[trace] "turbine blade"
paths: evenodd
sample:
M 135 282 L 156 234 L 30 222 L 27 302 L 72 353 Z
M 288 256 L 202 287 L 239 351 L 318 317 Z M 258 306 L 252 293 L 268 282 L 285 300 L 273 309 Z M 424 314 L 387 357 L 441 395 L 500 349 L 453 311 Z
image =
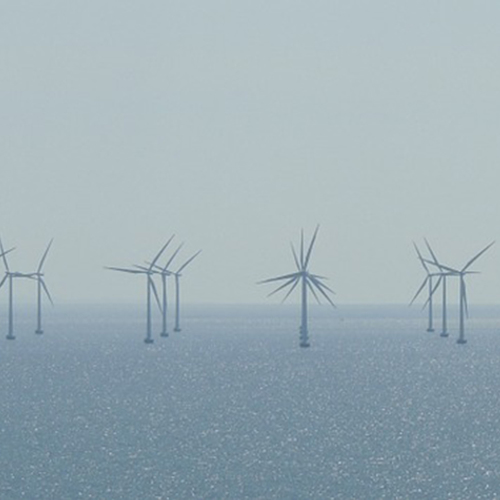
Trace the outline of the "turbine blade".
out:
M 40 261 L 39 265 L 37 269 L 37 272 L 40 273 L 42 269 L 44 262 L 50 249 L 53 242 L 53 238 L 52 238 L 49 243 Z
M 430 295 L 432 296 L 436 290 L 437 290 L 443 279 L 443 276 L 441 275 L 439 275 L 439 277 L 436 283 L 433 287 Z
M 257 284 L 262 284 L 269 283 L 286 279 L 291 279 L 289 278 L 295 277 L 300 275 L 300 273 L 290 273 L 292 274 L 283 275 L 278 277 L 272 278 L 271 278 L 257 282 Z
M 179 251 L 180 251 L 184 244 L 184 242 L 182 242 L 167 262 L 163 268 L 163 270 L 167 270 L 169 266 L 177 255 Z
M 117 271 L 122 272 L 124 272 L 134 274 L 144 274 L 144 271 L 142 271 L 131 269 L 116 267 L 109 266 L 105 266 L 104 269 Z
M 268 298 L 269 297 L 275 294 L 284 288 L 285 288 L 290 285 L 296 280 L 299 278 L 297 277 L 293 277 L 286 282 L 270 293 L 268 294 Z
M 297 278 L 295 282 L 290 288 L 289 290 L 282 300 L 282 303 L 284 303 L 295 289 L 300 281 L 301 280 Z
M 153 272 L 159 272 L 157 271 L 153 271 L 148 267 L 143 266 L 134 264 L 133 267 L 142 271 L 146 273 Z M 158 266 L 154 265 L 155 269 L 158 269 Z
M 319 280 L 329 280 L 329 278 L 327 277 L 315 274 L 309 273 L 311 277 L 312 276 Z
M 313 275 L 309 275 L 310 278 L 315 280 L 316 284 L 325 290 L 333 294 L 334 296 L 337 293 L 328 286 L 320 281 L 317 276 Z
M 325 299 L 329 302 L 332 307 L 336 308 L 336 306 L 328 295 L 323 289 L 321 286 L 321 283 L 316 280 L 312 277 L 310 276 L 306 279 L 308 280 L 310 279 L 317 289 Z
M 306 256 L 304 264 L 304 268 L 307 268 L 309 262 L 313 247 L 315 243 L 319 229 L 319 223 L 316 228 L 310 243 Z
M 493 241 L 477 254 L 462 268 L 462 272 L 464 271 L 483 254 L 496 242 L 494 241 Z
M 428 280 L 429 280 L 429 276 L 427 276 L 420 286 L 410 302 L 409 305 L 410 306 L 414 303 L 417 298 L 427 284 Z
M 200 250 L 197 252 L 192 256 L 178 269 L 177 274 L 181 273 L 181 271 L 185 268 L 200 254 L 202 250 Z
M 461 273 L 460 272 L 459 270 L 458 270 L 442 264 L 437 265 L 434 262 L 427 259 L 424 259 L 424 261 L 433 266 L 437 267 L 441 270 L 445 270 L 450 272 L 456 275 Z
M 0 249 L 2 260 L 3 258 L 4 265 L 7 271 L 10 271 L 6 257 L 6 253 L 7 253 L 4 249 L 1 239 L 0 240 Z
M 304 232 L 302 228 L 301 233 L 301 241 L 300 254 L 300 258 L 301 270 L 304 270 Z
M 422 265 L 427 273 L 429 274 L 430 272 L 427 265 L 426 266 L 425 260 L 419 250 L 418 247 L 414 241 L 413 243 L 414 247 L 416 251 L 418 257 Z
M 170 243 L 173 237 L 173 235 L 163 246 L 155 256 L 151 262 L 149 267 L 151 271 L 152 268 L 156 263 L 159 258 Z
M 294 259 L 295 263 L 297 267 L 298 271 L 301 271 L 301 269 L 297 255 L 295 249 L 293 245 L 293 243 L 290 243 Z
M 440 264 L 429 243 L 427 239 L 425 237 L 424 239 L 425 243 L 436 265 L 441 268 Z
M 425 301 L 423 305 L 422 310 L 426 308 L 435 292 L 438 288 L 440 284 L 443 279 L 443 275 L 439 275 L 439 277 L 436 283 L 432 288 L 430 293 L 426 301 Z
M 51 304 L 54 305 L 51 295 L 45 282 L 42 278 L 39 278 L 41 284 L 43 289 Z
M 157 304 L 160 311 L 161 312 L 163 311 L 162 306 L 160 302 L 159 296 L 157 291 L 156 286 L 153 280 L 150 275 L 148 275 L 148 279 L 149 285 L 151 288 Z
M 0 282 L 0 288 L 1 288 L 8 278 L 8 277 L 7 273 L 2 280 Z
M 307 287 L 309 288 L 314 297 L 317 302 L 317 303 L 321 305 L 321 303 L 317 294 L 310 280 L 306 280 Z

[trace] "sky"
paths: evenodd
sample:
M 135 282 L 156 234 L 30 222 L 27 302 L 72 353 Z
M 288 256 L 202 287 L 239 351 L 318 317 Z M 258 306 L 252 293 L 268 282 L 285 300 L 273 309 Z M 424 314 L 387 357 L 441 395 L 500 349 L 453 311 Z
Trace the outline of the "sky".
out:
M 184 271 L 182 293 L 186 303 L 276 303 L 280 297 L 265 298 L 271 288 L 256 285 L 256 281 L 295 270 L 289 242 L 299 243 L 302 227 L 308 239 L 318 223 L 321 228 L 311 261 L 311 271 L 328 276 L 338 304 L 373 303 L 408 303 L 424 276 L 411 242 L 428 238 L 442 262 L 457 268 L 499 235 L 500 131 L 499 1 L 427 0 L 418 1 L 256 0 L 45 1 L 3 0 L 0 4 L 0 111 L 0 235 L 5 246 L 17 248 L 9 257 L 10 268 L 24 272 L 35 268 L 49 239 L 55 239 L 46 263 L 46 281 L 56 302 L 129 302 L 142 300 L 145 289 L 140 277 L 104 271 L 103 266 L 130 266 L 151 258 L 173 233 L 175 243 L 185 242 L 178 264 L 201 248 L 203 253 Z M 500 302 L 500 242 L 481 258 L 475 267 L 483 273 L 469 278 L 469 302 L 494 304 Z M 18 300 L 31 300 L 33 283 L 17 283 Z M 0 302 L 6 302 L 6 288 L 1 289 Z

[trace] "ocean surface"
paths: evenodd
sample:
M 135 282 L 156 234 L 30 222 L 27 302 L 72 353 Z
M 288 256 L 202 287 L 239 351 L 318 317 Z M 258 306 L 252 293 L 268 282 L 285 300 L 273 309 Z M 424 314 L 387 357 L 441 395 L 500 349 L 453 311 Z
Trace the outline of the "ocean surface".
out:
M 160 318 L 156 318 L 153 345 L 144 344 L 144 312 L 137 306 L 59 306 L 47 312 L 44 336 L 35 335 L 33 310 L 16 310 L 16 341 L 6 341 L 5 307 L 0 312 L 0 500 L 147 499 L 500 499 L 500 307 L 472 307 L 464 346 L 456 345 L 456 313 L 450 312 L 450 338 L 427 332 L 425 313 L 405 306 L 352 306 L 333 311 L 325 306 L 311 309 L 310 326 L 311 348 L 302 350 L 298 345 L 299 308 L 295 306 L 185 306 L 181 331 L 163 340 L 158 335 Z

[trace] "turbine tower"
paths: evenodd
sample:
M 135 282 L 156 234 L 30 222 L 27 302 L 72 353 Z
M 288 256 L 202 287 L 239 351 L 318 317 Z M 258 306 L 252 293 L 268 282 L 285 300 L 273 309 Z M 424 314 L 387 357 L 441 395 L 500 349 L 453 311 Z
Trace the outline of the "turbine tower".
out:
M 14 279 L 19 278 L 33 278 L 35 273 L 29 273 L 29 274 L 17 272 L 11 272 L 6 258 L 6 254 L 12 250 L 5 251 L 2 243 L 0 239 L 0 253 L 4 263 L 5 269 L 5 274 L 4 278 L 0 282 L 0 289 L 8 279 L 9 283 L 9 312 L 8 333 L 6 338 L 10 340 L 15 340 L 13 325 L 14 327 L 13 299 L 13 287 Z
M 48 289 L 44 280 L 44 274 L 42 270 L 45 260 L 53 242 L 53 238 L 49 243 L 39 263 L 36 273 L 33 273 L 33 275 L 36 279 L 37 283 L 37 328 L 34 332 L 39 335 L 43 334 L 42 323 L 42 289 L 53 306 L 53 301 Z
M 180 279 L 182 271 L 201 253 L 201 249 L 193 255 L 185 262 L 181 265 L 177 271 L 172 273 L 175 278 L 175 294 L 176 298 L 175 305 L 175 321 L 174 332 L 181 332 L 180 323 Z
M 440 275 L 432 293 L 438 288 L 442 282 L 442 330 L 440 334 L 441 337 L 448 337 L 449 335 L 447 328 L 447 276 L 457 276 L 454 273 L 446 272 L 439 262 L 428 241 L 424 237 L 424 240 L 428 250 L 432 257 L 434 263 L 440 271 Z
M 157 270 L 158 274 L 160 274 L 162 282 L 162 331 L 160 334 L 161 337 L 168 337 L 167 322 L 167 312 L 168 308 L 167 297 L 167 278 L 173 274 L 169 269 L 169 267 L 184 244 L 182 242 L 167 262 L 164 267 L 154 266 Z
M 151 328 L 151 291 L 153 291 L 156 301 L 160 310 L 161 310 L 161 306 L 155 284 L 152 278 L 154 271 L 153 269 L 157 261 L 170 242 L 171 238 L 159 251 L 154 258 L 148 268 L 144 269 L 135 269 L 115 267 L 105 267 L 105 269 L 139 275 L 141 274 L 146 276 L 147 280 L 146 297 L 146 337 L 144 341 L 147 345 L 153 343 Z
M 271 296 L 285 288 L 290 287 L 282 302 L 288 298 L 293 291 L 300 283 L 301 287 L 301 314 L 300 337 L 300 347 L 309 347 L 308 316 L 308 310 L 307 293 L 309 289 L 319 304 L 320 301 L 317 291 L 325 298 L 330 305 L 335 306 L 328 293 L 334 294 L 333 290 L 323 283 L 326 278 L 310 273 L 308 267 L 311 255 L 319 229 L 318 225 L 311 240 L 306 254 L 304 254 L 304 235 L 303 231 L 301 232 L 300 255 L 300 260 L 292 243 L 291 246 L 293 257 L 297 268 L 297 272 L 268 279 L 258 282 L 260 284 L 284 281 L 285 282 L 267 296 Z
M 468 311 L 467 296 L 465 278 L 466 274 L 476 274 L 476 272 L 466 270 L 476 261 L 476 260 L 488 250 L 495 242 L 494 241 L 478 252 L 475 256 L 469 260 L 461 270 L 459 270 L 440 264 L 441 268 L 455 275 L 459 276 L 460 281 L 459 290 L 460 301 L 459 306 L 459 337 L 457 341 L 458 344 L 464 344 L 468 341 L 465 338 L 465 316 L 468 316 Z M 426 261 L 431 264 L 435 265 L 432 261 Z

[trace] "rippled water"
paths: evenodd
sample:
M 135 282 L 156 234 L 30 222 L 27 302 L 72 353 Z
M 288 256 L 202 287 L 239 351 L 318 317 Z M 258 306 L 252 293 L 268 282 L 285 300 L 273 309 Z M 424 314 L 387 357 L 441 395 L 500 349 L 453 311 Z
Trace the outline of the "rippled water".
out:
M 16 341 L 0 340 L 0 499 L 15 499 L 273 499 L 359 499 L 434 498 L 438 499 L 499 498 L 500 490 L 500 310 L 481 308 L 467 324 L 468 345 L 457 346 L 454 333 L 447 339 L 425 332 L 425 317 L 404 307 L 352 308 L 331 314 L 326 308 L 311 311 L 311 349 L 299 349 L 297 314 L 295 307 L 207 307 L 187 310 L 182 331 L 148 346 L 143 343 L 143 318 L 140 310 L 116 307 L 66 307 L 50 312 L 44 336 L 34 336 L 31 318 L 19 313 Z

